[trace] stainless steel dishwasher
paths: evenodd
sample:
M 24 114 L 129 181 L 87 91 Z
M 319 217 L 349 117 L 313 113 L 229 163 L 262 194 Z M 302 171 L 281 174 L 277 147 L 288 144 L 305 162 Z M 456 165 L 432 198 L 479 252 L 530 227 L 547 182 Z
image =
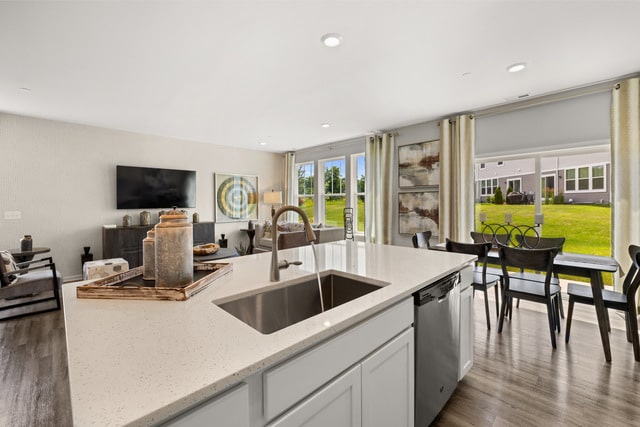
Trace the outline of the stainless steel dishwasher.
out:
M 414 294 L 415 312 L 415 427 L 427 427 L 435 418 L 451 396 L 457 385 L 459 360 L 459 347 L 460 273 L 458 272 L 429 285 Z

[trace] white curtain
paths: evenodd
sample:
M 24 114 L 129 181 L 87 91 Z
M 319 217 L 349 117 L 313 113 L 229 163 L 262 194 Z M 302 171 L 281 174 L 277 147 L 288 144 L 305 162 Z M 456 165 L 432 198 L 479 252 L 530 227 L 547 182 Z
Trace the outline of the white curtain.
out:
M 291 205 L 298 206 L 297 198 L 298 188 L 298 177 L 296 167 L 295 152 L 287 152 L 284 157 L 285 175 L 284 195 L 283 200 L 286 205 Z M 297 221 L 297 214 L 290 211 L 285 213 L 286 221 L 291 222 Z
M 621 82 L 615 86 L 612 92 L 611 117 L 611 147 L 612 181 L 611 185 L 613 205 L 612 214 L 612 237 L 613 255 L 626 272 L 631 264 L 628 252 L 629 244 L 640 244 L 640 92 L 640 77 L 636 77 Z M 621 290 L 622 280 L 616 276 L 615 286 L 617 290 Z
M 373 243 L 392 244 L 393 182 L 392 178 L 394 146 L 394 136 L 388 132 L 384 134 L 367 137 L 365 152 L 366 172 L 365 223 L 365 241 Z
M 474 163 L 475 141 L 475 121 L 472 115 L 460 115 L 453 119 L 440 121 L 440 172 L 441 170 L 439 219 L 440 233 L 439 239 L 442 243 L 447 238 L 456 241 L 471 241 L 470 233 L 474 228 Z

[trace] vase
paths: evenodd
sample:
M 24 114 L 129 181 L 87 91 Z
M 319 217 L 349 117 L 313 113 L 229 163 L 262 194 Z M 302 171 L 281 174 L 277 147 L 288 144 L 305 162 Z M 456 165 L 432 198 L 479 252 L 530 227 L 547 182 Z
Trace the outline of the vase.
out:
M 228 246 L 228 239 L 225 239 L 225 234 L 221 234 L 221 239 L 219 239 L 219 246 L 222 248 L 227 248 Z
M 142 211 L 140 214 L 140 225 L 143 226 L 148 226 L 150 223 L 150 212 L 146 211 Z
M 147 230 L 147 235 L 143 240 L 143 280 L 155 280 L 156 276 L 155 245 L 155 230 Z
M 20 240 L 20 248 L 21 252 L 27 252 L 32 251 L 33 245 L 33 241 L 31 235 L 24 235 Z
M 199 214 L 196 212 L 194 212 L 192 218 L 192 222 L 194 223 L 198 223 L 199 221 Z
M 84 254 L 87 255 L 90 253 L 90 246 L 85 246 L 84 248 L 83 246 Z
M 186 220 L 188 216 L 174 209 L 167 214 L 160 217 L 160 221 L 155 227 L 155 267 L 156 287 L 184 287 L 193 282 L 193 225 Z
M 123 216 L 123 227 L 129 227 L 131 226 L 131 222 L 132 218 L 129 214 Z

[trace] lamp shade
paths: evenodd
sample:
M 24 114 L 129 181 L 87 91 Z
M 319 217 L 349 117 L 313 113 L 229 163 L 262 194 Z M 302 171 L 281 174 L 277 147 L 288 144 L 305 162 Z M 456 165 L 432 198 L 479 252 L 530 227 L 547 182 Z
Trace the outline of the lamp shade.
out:
M 280 191 L 273 191 L 271 192 L 265 192 L 264 195 L 264 203 L 269 204 L 278 204 L 282 203 L 282 192 Z

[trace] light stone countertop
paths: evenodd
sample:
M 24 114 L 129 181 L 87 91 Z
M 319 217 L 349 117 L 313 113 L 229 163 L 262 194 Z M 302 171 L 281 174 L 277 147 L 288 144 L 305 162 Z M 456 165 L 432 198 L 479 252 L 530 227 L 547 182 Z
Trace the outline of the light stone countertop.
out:
M 170 417 L 211 397 L 222 390 L 248 377 L 336 334 L 404 299 L 427 284 L 458 270 L 476 258 L 466 255 L 401 247 L 339 241 L 316 246 L 320 271 L 335 270 L 388 282 L 388 286 L 269 335 L 263 335 L 213 304 L 272 287 L 278 287 L 288 280 L 314 274 L 311 246 L 279 251 L 279 259 L 300 260 L 304 263 L 281 271 L 281 282 L 269 283 L 270 252 L 218 261 L 234 263 L 233 272 L 217 280 L 208 288 L 184 302 L 160 301 L 77 299 L 75 287 L 88 282 L 79 282 L 63 285 L 64 309 L 73 421 L 77 426 L 148 425 Z

